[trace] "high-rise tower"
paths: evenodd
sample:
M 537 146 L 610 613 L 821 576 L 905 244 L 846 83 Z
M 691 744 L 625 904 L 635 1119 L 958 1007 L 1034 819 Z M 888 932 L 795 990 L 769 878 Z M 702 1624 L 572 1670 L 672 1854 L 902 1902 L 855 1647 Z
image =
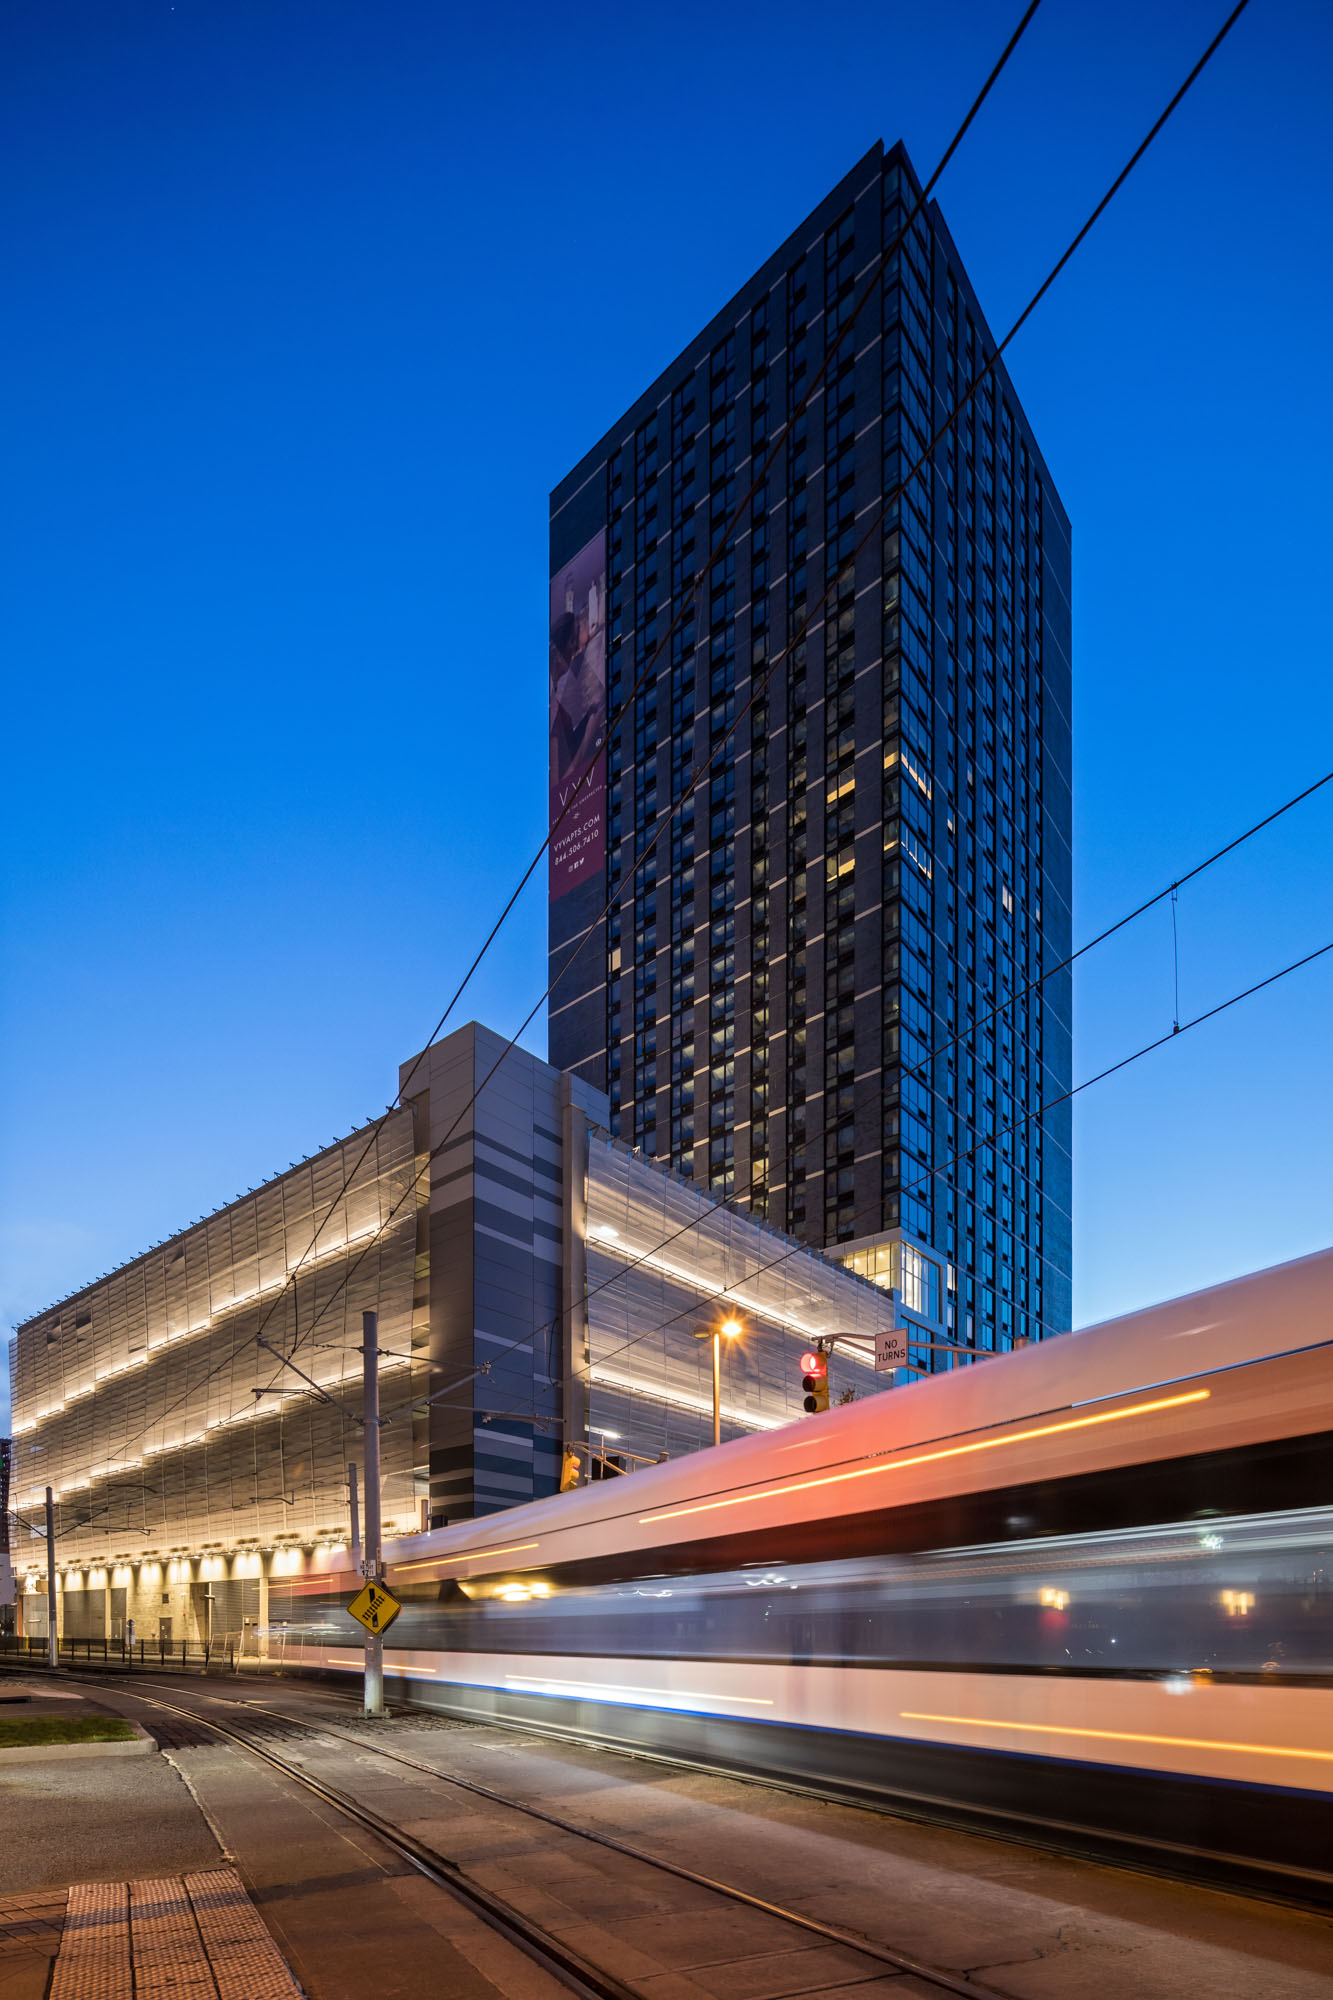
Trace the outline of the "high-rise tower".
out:
M 608 1091 L 620 1136 L 902 1293 L 907 1312 L 938 1338 L 990 1350 L 1070 1326 L 1070 1112 L 1070 1060 L 1070 912 L 1070 542 L 1068 521 L 1003 364 L 984 372 L 995 345 L 936 204 L 926 206 L 885 263 L 921 189 L 904 150 L 875 147 L 556 488 L 551 505 L 552 810 L 550 1060 Z M 977 377 L 981 384 L 916 476 L 911 470 Z M 800 412 L 765 473 L 773 439 Z M 758 478 L 735 532 L 723 531 Z

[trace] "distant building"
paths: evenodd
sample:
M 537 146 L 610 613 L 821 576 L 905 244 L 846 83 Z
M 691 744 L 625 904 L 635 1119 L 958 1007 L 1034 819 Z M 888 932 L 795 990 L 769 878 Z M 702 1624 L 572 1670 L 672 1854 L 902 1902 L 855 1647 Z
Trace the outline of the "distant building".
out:
M 379 1312 L 384 1527 L 389 1538 L 496 1510 L 556 1491 L 566 1446 L 578 1454 L 582 1473 L 696 1449 L 712 1439 L 711 1343 L 693 1337 L 726 1310 L 738 1311 L 746 1331 L 726 1352 L 721 1401 L 723 1436 L 791 1421 L 801 1412 L 800 1353 L 814 1338 L 836 1334 L 834 1392 L 883 1387 L 873 1370 L 874 1333 L 893 1322 L 892 1305 L 872 1286 L 751 1220 L 738 1217 L 610 1137 L 602 1095 L 473 1024 L 403 1066 L 405 1104 L 20 1326 L 13 1347 L 14 1428 L 25 1472 L 14 1498 L 21 1513 L 41 1509 L 46 1484 L 56 1488 L 61 1631 L 79 1638 L 204 1639 L 255 1645 L 267 1630 L 269 1578 L 300 1572 L 315 1549 L 349 1542 L 348 1462 L 360 1462 L 361 1314 Z M 26 1631 L 45 1630 L 45 1545 L 19 1543 Z
M 710 1191 L 895 1287 L 926 1330 L 971 1349 L 998 1351 L 1071 1325 L 1070 1108 L 1055 1100 L 1070 1084 L 1070 933 L 1070 528 L 1006 368 L 998 364 L 902 497 L 898 489 L 996 347 L 937 204 L 931 201 L 875 279 L 921 188 L 903 148 L 874 147 L 560 483 L 551 496 L 551 1061 L 609 1096 L 612 1131 Z M 722 529 L 759 475 L 773 438 L 828 362 L 828 372 L 731 538 Z M 712 551 L 706 586 L 691 602 L 691 583 Z

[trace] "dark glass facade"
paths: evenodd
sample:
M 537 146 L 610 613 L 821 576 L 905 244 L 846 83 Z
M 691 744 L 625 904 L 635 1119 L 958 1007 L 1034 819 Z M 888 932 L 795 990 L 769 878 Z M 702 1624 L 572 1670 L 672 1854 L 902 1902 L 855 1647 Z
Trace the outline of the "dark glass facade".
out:
M 997 364 L 905 492 L 898 489 L 995 346 L 936 204 L 928 205 L 881 268 L 920 188 L 905 152 L 874 148 L 552 494 L 551 572 L 606 530 L 608 738 L 605 869 L 552 901 L 550 1059 L 609 1092 L 617 1133 L 727 1198 L 899 1289 L 926 1333 L 989 1350 L 1070 1326 L 1070 1106 L 1039 1111 L 1071 1083 L 1070 974 L 1043 974 L 1070 952 L 1070 526 L 1005 369 Z M 816 385 L 733 534 L 722 535 L 786 419 Z

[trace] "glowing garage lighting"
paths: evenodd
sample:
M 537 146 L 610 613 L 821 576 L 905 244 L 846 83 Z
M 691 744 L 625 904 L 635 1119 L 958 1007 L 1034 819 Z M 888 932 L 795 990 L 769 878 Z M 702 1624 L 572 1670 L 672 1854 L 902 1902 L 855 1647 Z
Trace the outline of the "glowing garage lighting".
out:
M 900 1711 L 901 1719 L 926 1721 L 970 1728 L 983 1728 L 1159 1746 L 1333 1762 L 1333 1750 L 1264 1745 L 1208 1739 L 1198 1739 L 1070 1726 L 1049 1725 L 906 1711 Z
M 70 1403 L 92 1395 L 101 1384 L 131 1369 L 146 1365 L 152 1356 L 170 1343 L 208 1331 L 216 1321 L 254 1301 L 282 1291 L 292 1277 L 329 1258 L 334 1257 L 380 1234 L 382 1225 L 376 1224 L 305 1254 L 298 1264 L 289 1266 L 284 1277 L 235 1295 L 230 1300 L 218 1302 L 204 1318 L 190 1324 L 161 1332 L 155 1341 L 150 1335 L 147 1349 L 106 1367 L 96 1374 L 93 1382 L 68 1392 L 63 1399 L 12 1425 L 10 1434 L 26 1434 L 51 1416 L 60 1414 Z M 359 1380 L 360 1369 L 354 1372 Z
M 731 1696 L 709 1691 L 682 1690 L 561 1678 L 557 1677 L 507 1674 L 506 1681 L 529 1686 L 590 1691 L 604 1695 L 638 1696 L 645 1695 L 668 1701 L 696 1701 L 737 1705 L 773 1707 L 773 1701 L 763 1698 Z
M 1233 1590 L 1225 1590 L 1220 1593 L 1220 1602 L 1230 1617 L 1245 1617 L 1254 1608 L 1255 1600 L 1253 1593 Z
M 473 1550 L 453 1557 L 435 1556 L 394 1565 L 396 1571 L 428 1566 L 442 1566 L 465 1562 L 489 1560 L 495 1556 L 539 1547 L 538 1541 Z
M 116 1458 L 95 1469 L 94 1477 L 112 1477 L 141 1465 L 147 1460 L 174 1451 L 186 1450 L 205 1441 L 217 1429 L 252 1423 L 257 1419 L 281 1414 L 282 1404 L 301 1401 L 310 1392 L 298 1388 L 287 1392 L 271 1391 L 266 1394 L 266 1407 L 247 1407 L 229 1416 L 211 1420 L 204 1430 L 181 1436 L 172 1441 L 144 1446 L 142 1458 L 132 1457 Z M 326 1379 L 315 1386 L 326 1390 L 361 1380 L 360 1367 Z M 382 1376 L 411 1366 L 410 1357 L 390 1357 L 382 1363 L 380 1371 Z M 60 1492 L 83 1489 L 92 1486 L 92 1478 L 67 1483 Z M 395 1523 L 385 1522 L 386 1529 L 391 1529 Z
M 861 1478 L 897 1472 L 924 1464 L 983 1452 L 1041 1438 L 1100 1425 L 1138 1415 L 1153 1413 L 1209 1399 L 1210 1391 L 1203 1389 L 1110 1411 L 1033 1428 L 1016 1433 L 926 1452 L 885 1464 L 870 1465 L 743 1494 L 661 1511 L 638 1518 L 642 1525 L 741 1505 Z
M 590 1371 L 590 1378 L 594 1384 L 618 1389 L 686 1411 L 711 1417 L 712 1406 L 710 1398 L 694 1395 L 687 1391 L 627 1375 L 623 1375 L 594 1363 Z M 791 1421 L 789 1416 L 761 1417 L 749 1411 L 742 1412 L 724 1405 L 721 1414 L 724 1422 L 751 1431 L 769 1431 L 784 1427 Z
M 1039 1592 L 1039 1602 L 1043 1607 L 1063 1611 L 1069 1606 L 1069 1593 L 1063 1590 L 1044 1586 Z
M 726 1286 L 713 1295 L 719 1304 L 740 1306 L 752 1311 L 758 1318 L 792 1329 L 810 1341 L 828 1333 L 828 1327 L 811 1325 L 775 1303 L 764 1301 L 736 1286 Z M 649 1250 L 640 1250 L 631 1244 L 618 1247 L 617 1253 L 634 1264 L 659 1271 L 674 1279 L 698 1297 L 710 1296 L 697 1270 L 691 1270 Z

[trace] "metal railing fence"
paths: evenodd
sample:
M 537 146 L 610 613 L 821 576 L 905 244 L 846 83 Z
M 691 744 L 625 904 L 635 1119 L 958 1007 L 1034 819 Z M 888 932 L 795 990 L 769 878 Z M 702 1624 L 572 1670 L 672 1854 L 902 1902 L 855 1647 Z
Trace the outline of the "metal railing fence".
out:
M 234 1640 L 212 1641 L 146 1639 L 85 1638 L 62 1636 L 59 1641 L 59 1658 L 62 1663 L 98 1662 L 121 1665 L 129 1669 L 175 1666 L 235 1671 L 237 1650 Z M 46 1636 L 21 1636 L 0 1634 L 0 1661 L 13 1660 L 47 1663 L 49 1654 Z

